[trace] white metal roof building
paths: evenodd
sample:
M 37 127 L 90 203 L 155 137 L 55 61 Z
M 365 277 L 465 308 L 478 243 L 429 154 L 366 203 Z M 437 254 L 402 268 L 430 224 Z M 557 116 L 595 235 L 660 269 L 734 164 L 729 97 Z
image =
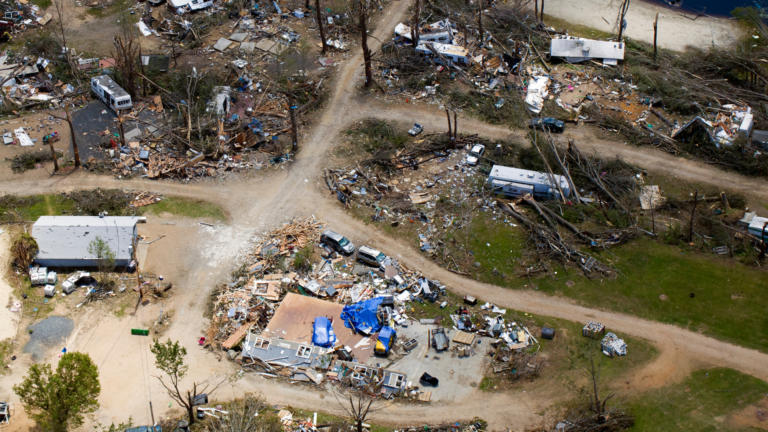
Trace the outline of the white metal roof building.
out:
M 574 63 L 592 59 L 601 59 L 605 65 L 616 65 L 618 60 L 624 60 L 625 45 L 621 42 L 601 41 L 565 36 L 552 39 L 550 53 L 551 57 L 564 57 L 567 62 Z
M 517 168 L 494 165 L 488 177 L 488 181 L 495 190 L 499 190 L 507 195 L 514 196 L 520 196 L 529 194 L 537 198 L 556 199 L 560 196 L 556 181 L 558 182 L 566 198 L 571 195 L 570 185 L 566 177 L 561 175 L 544 173 Z
M 97 237 L 104 239 L 114 253 L 117 266 L 126 266 L 130 264 L 133 258 L 133 243 L 137 236 L 137 229 L 136 224 L 140 221 L 140 217 L 119 216 L 115 217 L 105 216 L 42 216 L 33 224 L 32 235 L 38 243 L 39 251 L 35 260 L 39 265 L 49 267 L 94 267 L 98 264 L 95 256 L 88 252 L 89 244 Z

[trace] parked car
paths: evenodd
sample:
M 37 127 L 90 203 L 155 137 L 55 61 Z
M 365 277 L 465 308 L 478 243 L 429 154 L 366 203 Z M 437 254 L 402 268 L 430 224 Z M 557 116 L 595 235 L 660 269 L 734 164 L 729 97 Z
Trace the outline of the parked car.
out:
M 321 234 L 320 241 L 335 250 L 342 253 L 351 254 L 355 252 L 355 248 L 354 244 L 345 237 L 331 230 L 327 230 Z
M 552 132 L 562 133 L 564 131 L 565 123 L 562 121 L 553 118 L 547 117 L 542 118 L 536 118 L 532 119 L 529 126 L 535 129 L 548 130 Z
M 473 166 L 477 165 L 479 161 L 480 157 L 484 156 L 485 150 L 485 146 L 480 144 L 473 146 L 468 155 L 466 159 L 468 165 Z
M 408 134 L 412 136 L 416 136 L 421 133 L 423 132 L 423 127 L 417 123 L 414 123 L 413 127 L 408 131 Z
M 358 260 L 368 265 L 377 267 L 383 269 L 383 263 L 387 256 L 383 253 L 377 250 L 367 246 L 361 246 L 357 251 L 357 256 Z

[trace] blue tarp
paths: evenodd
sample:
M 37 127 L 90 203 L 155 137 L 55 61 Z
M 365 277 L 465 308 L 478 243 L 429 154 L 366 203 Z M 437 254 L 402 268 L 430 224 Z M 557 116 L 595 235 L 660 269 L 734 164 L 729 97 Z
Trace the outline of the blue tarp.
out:
M 350 305 L 345 306 L 340 316 L 344 322 L 346 327 L 351 328 L 357 332 L 361 332 L 367 334 L 377 333 L 381 328 L 376 312 L 379 306 L 382 302 L 384 298 L 377 297 Z
M 337 340 L 330 320 L 324 317 L 317 317 L 314 322 L 313 327 L 313 334 L 312 341 L 315 345 L 326 348 L 331 348 Z

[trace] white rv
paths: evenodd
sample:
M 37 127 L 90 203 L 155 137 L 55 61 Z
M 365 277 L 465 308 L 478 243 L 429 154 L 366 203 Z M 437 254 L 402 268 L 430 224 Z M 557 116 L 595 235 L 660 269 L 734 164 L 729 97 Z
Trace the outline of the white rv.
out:
M 508 196 L 522 196 L 528 193 L 536 198 L 550 199 L 554 200 L 559 199 L 560 193 L 557 182 L 566 198 L 571 195 L 570 185 L 565 176 L 538 172 L 510 167 L 494 165 L 488 177 L 488 182 L 494 191 L 500 192 Z
M 467 49 L 461 46 L 444 44 L 431 42 L 421 43 L 417 45 L 416 50 L 420 56 L 428 58 L 434 58 L 435 63 L 441 63 L 441 56 L 459 65 L 469 65 L 469 54 Z M 439 55 L 435 55 L 436 51 Z M 430 47 L 434 49 L 434 52 Z
M 175 8 L 177 12 L 182 13 L 184 7 L 188 7 L 190 11 L 200 10 L 209 7 L 213 6 L 213 1 L 209 0 L 168 0 L 168 3 Z
M 119 110 L 132 108 L 132 103 L 130 95 L 123 89 L 114 82 L 112 78 L 106 75 L 91 78 L 91 83 L 92 89 L 99 99 L 114 111 L 117 113 Z

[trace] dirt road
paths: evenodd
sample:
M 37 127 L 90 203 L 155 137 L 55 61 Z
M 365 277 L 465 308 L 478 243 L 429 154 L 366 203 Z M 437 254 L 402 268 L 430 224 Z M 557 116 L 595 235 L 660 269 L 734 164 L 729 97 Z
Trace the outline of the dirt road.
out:
M 373 115 L 410 122 L 416 120 L 434 130 L 442 130 L 444 120 L 441 112 L 411 105 L 388 106 L 356 97 L 362 71 L 360 52 L 348 59 L 334 82 L 331 99 L 302 145 L 303 149 L 293 164 L 264 175 L 227 182 L 214 181 L 186 184 L 140 180 L 122 181 L 82 172 L 48 179 L 13 179 L 0 182 L 0 193 L 32 194 L 100 187 L 133 188 L 208 200 L 220 205 L 229 213 L 229 224 L 203 233 L 198 247 L 177 251 L 186 255 L 187 274 L 179 279 L 173 301 L 176 315 L 166 337 L 179 341 L 189 350 L 190 376 L 199 379 L 234 372 L 230 364 L 197 347 L 196 338 L 208 326 L 202 315 L 209 291 L 226 278 L 252 237 L 295 216 L 315 215 L 348 234 L 356 241 L 371 243 L 397 255 L 406 264 L 442 281 L 459 293 L 469 293 L 501 306 L 574 321 L 597 320 L 620 332 L 652 340 L 661 354 L 655 361 L 628 379 L 632 388 L 654 388 L 682 378 L 690 369 L 705 364 L 731 367 L 768 381 L 768 355 L 725 343 L 683 329 L 612 312 L 585 308 L 566 300 L 530 291 L 513 291 L 459 277 L 430 262 L 420 254 L 346 214 L 332 197 L 325 195 L 320 178 L 324 157 L 340 132 L 357 119 Z M 151 318 L 135 316 L 126 318 L 108 317 L 96 328 L 80 333 L 71 345 L 89 353 L 99 364 L 102 382 L 101 408 L 95 418 L 107 424 L 133 415 L 135 423 L 149 422 L 148 399 L 153 400 L 156 417 L 168 409 L 168 399 L 151 376 L 156 374 L 146 345 L 124 336 L 124 328 Z M 520 429 L 538 422 L 541 403 L 556 401 L 559 395 L 541 393 L 512 393 L 492 396 L 475 392 L 457 397 L 456 405 L 415 406 L 395 405 L 386 409 L 399 425 L 480 416 L 490 421 L 491 427 Z M 601 140 L 578 128 L 573 132 L 583 148 L 608 156 L 619 155 L 652 171 L 672 172 L 687 179 L 739 187 L 768 197 L 761 180 L 750 179 L 651 150 Z M 281 385 L 248 374 L 218 395 L 222 398 L 234 397 L 245 391 L 260 390 L 272 404 L 288 404 L 309 409 L 335 410 L 336 403 L 332 395 Z M 403 19 L 410 2 L 397 0 L 385 10 L 373 36 L 386 41 L 395 25 Z M 522 133 L 460 118 L 460 130 L 496 138 L 505 136 L 523 143 Z M 23 371 L 0 379 L 1 389 L 19 381 Z

